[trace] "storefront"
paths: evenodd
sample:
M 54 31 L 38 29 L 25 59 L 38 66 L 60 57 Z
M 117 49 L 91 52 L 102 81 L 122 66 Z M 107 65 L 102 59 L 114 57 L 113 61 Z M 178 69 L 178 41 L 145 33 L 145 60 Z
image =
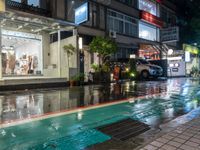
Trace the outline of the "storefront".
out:
M 15 31 L 2 29 L 2 75 L 4 76 L 8 76 L 29 75 L 42 75 L 43 73 L 43 69 L 42 42 L 42 36 L 40 35 L 34 34 Z
M 159 53 L 161 53 L 159 49 L 157 48 L 155 47 L 157 46 L 146 44 L 140 44 L 139 52 L 138 54 L 140 58 L 144 58 L 148 60 L 160 60 L 161 58 L 161 54 Z
M 71 23 L 66 22 L 49 18 L 37 16 L 29 14 L 6 12 L 0 14 L 1 23 L 0 32 L 1 55 L 0 72 L 0 79 L 2 80 L 23 78 L 24 76 L 26 79 L 37 78 L 69 78 L 70 74 L 70 68 L 72 68 L 78 72 L 78 62 L 77 51 L 74 52 L 73 56 L 69 57 L 67 55 L 63 49 L 63 45 L 72 44 L 76 49 L 78 48 L 77 35 L 73 35 L 63 38 L 61 36 L 63 31 L 73 31 L 75 26 Z M 52 43 L 52 35 L 57 34 L 57 38 Z M 70 59 L 70 64 L 67 64 L 67 59 Z

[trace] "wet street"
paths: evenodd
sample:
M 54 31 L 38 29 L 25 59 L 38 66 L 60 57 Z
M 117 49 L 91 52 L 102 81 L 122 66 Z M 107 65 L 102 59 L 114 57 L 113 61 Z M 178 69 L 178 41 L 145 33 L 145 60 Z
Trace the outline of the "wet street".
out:
M 199 80 L 194 80 L 187 78 L 180 78 L 176 79 L 170 79 L 163 81 L 140 81 L 126 82 L 119 84 L 93 85 L 78 87 L 73 87 L 58 89 L 51 89 L 24 91 L 2 92 L 0 94 L 0 123 L 2 126 L 0 129 L 0 149 L 44 149 L 46 143 L 54 143 L 53 145 L 59 149 L 62 149 L 67 146 L 71 149 L 84 149 L 92 145 L 104 142 L 110 139 L 110 137 L 96 130 L 97 127 L 122 120 L 128 117 L 146 124 L 153 128 L 158 128 L 162 125 L 180 116 L 188 113 L 193 110 L 197 109 L 200 105 L 200 89 Z M 14 124 L 21 121 L 27 121 L 21 124 Z M 60 115 L 58 114 L 69 111 L 69 113 Z M 103 107 L 93 108 L 93 106 L 102 106 Z M 88 107 L 91 109 L 86 110 L 81 110 Z M 45 116 L 50 116 L 49 118 L 42 118 Z M 51 116 L 56 114 L 59 116 Z M 96 139 L 93 137 L 99 137 Z M 108 106 L 103 105 L 108 104 Z
M 0 93 L 0 113 L 1 117 L 0 119 L 0 123 L 11 122 L 15 120 L 25 119 L 27 118 L 31 118 L 31 116 L 39 116 L 50 113 L 63 111 L 64 110 L 68 110 L 95 105 L 116 101 L 123 100 L 129 98 L 155 94 L 164 93 L 173 88 L 180 88 L 181 84 L 183 84 L 184 78 L 183 80 L 167 81 L 160 81 L 134 82 L 136 81 L 131 82 L 127 82 L 120 84 L 115 84 L 95 85 L 75 87 L 56 89 L 49 89 L 24 91 L 20 91 L 4 92 Z

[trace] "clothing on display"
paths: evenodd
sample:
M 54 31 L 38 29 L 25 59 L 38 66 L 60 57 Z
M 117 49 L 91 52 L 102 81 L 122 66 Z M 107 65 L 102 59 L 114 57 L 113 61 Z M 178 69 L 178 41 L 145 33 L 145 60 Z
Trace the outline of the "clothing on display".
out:
M 37 71 L 38 63 L 37 56 L 35 56 L 24 54 L 20 58 L 16 58 L 16 54 L 14 52 L 12 53 L 8 51 L 3 53 L 2 54 L 2 62 L 3 74 L 8 75 L 13 74 L 20 75 L 24 75 L 33 74 Z

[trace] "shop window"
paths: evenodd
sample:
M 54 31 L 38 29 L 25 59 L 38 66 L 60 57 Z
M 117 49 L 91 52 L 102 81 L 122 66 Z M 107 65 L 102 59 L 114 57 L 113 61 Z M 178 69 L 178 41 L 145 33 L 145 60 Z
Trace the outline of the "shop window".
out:
M 145 39 L 153 41 L 159 41 L 159 29 L 154 26 L 152 26 L 148 24 L 141 22 L 139 24 L 139 37 Z
M 30 34 L 21 32 L 18 32 L 6 30 L 2 30 L 2 72 L 4 76 L 17 75 L 41 75 L 43 67 L 42 66 L 42 37 L 39 35 Z
M 155 2 L 148 0 L 139 0 L 139 9 L 142 10 L 143 10 L 152 14 L 156 16 L 157 16 L 157 7 L 156 2 Z
M 21 0 L 11 0 L 15 2 L 21 3 Z
M 130 6 L 135 6 L 136 8 L 137 4 L 137 0 L 117 0 L 120 2 Z
M 28 5 L 33 5 L 31 6 L 39 7 L 40 5 L 40 0 L 29 0 L 27 1 Z
M 137 20 L 134 18 L 128 16 L 121 13 L 116 12 L 112 10 L 108 10 L 107 23 L 108 31 L 110 30 L 118 32 L 116 33 L 124 34 L 132 36 L 137 36 L 137 31 L 138 29 L 137 24 Z

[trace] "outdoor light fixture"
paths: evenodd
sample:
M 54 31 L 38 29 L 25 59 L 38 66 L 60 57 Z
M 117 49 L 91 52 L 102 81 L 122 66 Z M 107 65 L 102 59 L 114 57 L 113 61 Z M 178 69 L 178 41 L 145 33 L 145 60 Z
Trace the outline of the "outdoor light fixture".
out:
M 168 51 L 168 55 L 172 55 L 173 53 L 173 49 L 169 49 Z
M 83 38 L 81 37 L 80 36 L 78 41 L 79 45 L 79 49 L 82 50 L 83 48 Z
M 129 68 L 124 69 L 127 71 L 125 72 L 129 72 Z
M 135 75 L 133 72 L 131 73 L 130 74 L 131 77 L 135 77 Z

